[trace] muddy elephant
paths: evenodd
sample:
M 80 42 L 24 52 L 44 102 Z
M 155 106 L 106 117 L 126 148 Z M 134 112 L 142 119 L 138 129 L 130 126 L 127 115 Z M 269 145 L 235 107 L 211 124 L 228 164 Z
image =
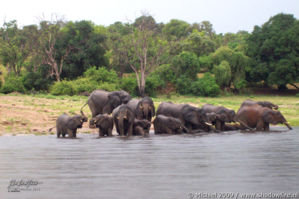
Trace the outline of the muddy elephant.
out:
M 182 123 L 189 131 L 198 130 L 209 131 L 213 129 L 213 127 L 207 123 L 211 123 L 210 119 L 207 114 L 205 114 L 201 108 L 194 107 L 190 105 L 186 104 L 174 104 L 170 102 L 162 102 L 159 106 L 157 110 L 157 115 L 161 115 L 170 116 L 179 119 Z
M 133 126 L 135 118 L 135 114 L 134 113 L 126 104 L 122 104 L 115 109 L 113 110 L 112 114 L 114 122 L 117 132 L 120 136 L 132 136 L 133 134 Z
M 94 128 L 95 127 L 99 129 L 99 135 L 100 137 L 107 136 L 112 136 L 112 132 L 114 124 L 113 121 L 113 117 L 107 114 L 99 114 L 97 115 L 91 119 L 89 124 L 90 128 Z
M 154 121 L 153 120 L 155 134 L 178 134 L 189 133 L 189 130 L 182 124 L 181 120 L 178 119 L 170 116 L 161 115 L 157 115 Z
M 77 129 L 80 128 L 82 128 L 83 123 L 86 122 L 87 122 L 87 117 L 83 116 L 85 115 L 80 115 L 70 116 L 66 114 L 63 114 L 59 116 L 56 121 L 56 125 L 57 137 L 59 138 L 61 134 L 63 138 L 67 134 L 69 138 L 76 138 Z
M 245 106 L 249 106 L 257 104 L 264 107 L 269 107 L 267 108 L 278 110 L 279 106 L 278 108 L 278 105 L 276 105 L 268 101 L 255 101 L 248 99 L 244 101 L 241 105 L 241 107 Z
M 133 125 L 133 135 L 139 135 L 144 136 L 149 135 L 150 128 L 151 126 L 151 122 L 147 121 L 149 120 L 141 119 L 143 120 L 137 119 L 135 118 Z
M 131 96 L 125 91 L 116 91 L 110 92 L 102 90 L 94 90 L 90 95 L 86 103 L 82 106 L 81 111 L 88 103 L 89 108 L 92 113 L 92 117 L 94 117 L 99 114 L 110 114 L 117 107 L 122 104 L 126 104 L 127 102 L 131 100 Z
M 235 122 L 235 115 L 236 115 L 234 110 L 228 109 L 222 106 L 215 106 L 210 104 L 206 104 L 202 106 L 203 112 L 207 114 L 210 113 L 214 113 L 216 114 L 216 118 L 212 121 L 212 124 L 215 125 L 216 130 L 222 131 L 230 129 L 225 127 L 227 122 L 228 123 Z
M 292 128 L 287 122 L 283 115 L 282 115 L 280 111 L 273 110 L 267 107 L 264 107 L 257 104 L 249 106 L 244 106 L 240 108 L 236 116 L 236 121 L 240 123 L 241 127 L 241 129 L 248 129 L 253 130 L 255 129 L 259 131 L 269 131 L 269 124 L 277 124 L 279 123 L 284 124 L 291 130 Z
M 149 97 L 145 97 L 139 100 L 138 99 L 134 99 L 130 100 L 127 104 L 133 111 L 135 113 L 135 117 L 140 120 L 145 119 L 151 122 L 152 117 L 156 116 L 155 115 L 155 107 L 153 102 L 151 98 Z

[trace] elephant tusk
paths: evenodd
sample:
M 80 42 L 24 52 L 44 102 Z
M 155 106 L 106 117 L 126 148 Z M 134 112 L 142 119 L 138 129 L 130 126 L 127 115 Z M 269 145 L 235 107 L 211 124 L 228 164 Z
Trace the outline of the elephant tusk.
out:
M 292 128 L 287 122 L 283 123 L 290 129 L 288 130 L 292 130 Z
M 213 126 L 213 125 L 207 122 L 204 123 L 209 126 Z

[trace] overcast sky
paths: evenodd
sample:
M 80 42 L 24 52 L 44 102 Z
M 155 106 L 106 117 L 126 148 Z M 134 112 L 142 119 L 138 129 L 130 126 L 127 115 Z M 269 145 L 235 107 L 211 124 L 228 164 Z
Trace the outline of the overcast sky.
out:
M 135 18 L 140 16 L 142 11 L 145 11 L 154 17 L 156 21 L 166 23 L 173 19 L 178 19 L 186 21 L 189 23 L 200 22 L 204 20 L 210 21 L 217 33 L 236 32 L 240 30 L 244 30 L 252 32 L 254 25 L 261 25 L 267 21 L 270 17 L 276 14 L 281 13 L 293 14 L 298 20 L 299 16 L 299 0 L 146 0 L 69 0 L 6 0 L 1 3 L 0 9 L 1 25 L 5 21 L 16 19 L 20 25 L 38 24 L 40 18 L 50 20 L 53 13 L 69 21 L 90 20 L 99 25 L 109 25 L 117 21 L 127 22 L 134 21 Z

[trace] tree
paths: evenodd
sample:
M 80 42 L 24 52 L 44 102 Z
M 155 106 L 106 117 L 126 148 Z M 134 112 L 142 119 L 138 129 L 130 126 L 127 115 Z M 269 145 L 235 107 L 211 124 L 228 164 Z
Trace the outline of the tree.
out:
M 59 54 L 57 49 L 56 46 L 58 40 L 61 35 L 60 29 L 63 27 L 64 23 L 63 21 L 58 20 L 56 21 L 44 21 L 40 22 L 40 35 L 39 40 L 41 48 L 42 55 L 42 59 L 41 63 L 50 67 L 50 76 L 55 76 L 56 80 L 59 81 L 61 80 L 61 75 L 64 62 L 66 58 L 69 54 L 71 50 L 72 49 L 70 45 L 67 45 L 64 51 L 65 52 L 60 52 L 60 56 L 57 54 Z
M 197 56 L 194 53 L 185 51 L 174 57 L 172 64 L 174 69 L 175 69 L 176 76 L 178 77 L 182 75 L 185 75 L 185 77 L 191 79 L 191 80 L 195 80 L 197 78 L 197 74 L 199 71 L 199 61 Z
M 11 70 L 12 71 L 18 76 L 20 75 L 22 67 L 23 67 L 26 60 L 29 54 L 29 52 L 27 48 L 26 43 L 27 42 L 26 37 L 24 37 L 23 31 L 18 28 L 17 23 L 15 20 L 3 24 L 5 25 L 0 30 L 1 37 L 0 42 L 0 57 L 2 62 L 7 68 L 10 74 Z
M 215 65 L 214 68 L 213 73 L 214 71 L 216 83 L 223 89 L 227 87 L 229 88 L 230 87 L 231 79 L 231 69 L 229 63 L 227 61 L 223 60 L 219 65 Z
M 255 82 L 262 81 L 266 82 L 269 85 L 277 85 L 281 89 L 286 89 L 286 84 L 290 83 L 296 87 L 295 82 L 298 82 L 299 70 L 298 63 L 299 51 L 298 47 L 299 35 L 299 22 L 295 19 L 293 15 L 285 14 L 279 14 L 272 17 L 264 24 L 260 27 L 255 25 L 254 30 L 247 40 L 248 47 L 246 52 L 248 56 L 253 59 L 249 73 L 249 81 Z
M 211 55 L 214 66 L 219 66 L 224 61 L 228 62 L 231 72 L 231 78 L 228 84 L 227 83 L 227 87 L 230 87 L 232 84 L 236 87 L 234 88 L 241 89 L 240 82 L 244 82 L 246 69 L 248 65 L 249 59 L 248 57 L 241 52 L 236 52 L 225 46 L 219 48 Z
M 145 23 L 148 21 L 146 17 L 141 17 L 142 20 L 137 22 L 139 25 L 137 27 L 131 26 L 131 33 L 127 35 L 122 37 L 122 42 L 125 49 L 118 53 L 123 53 L 126 63 L 130 65 L 131 68 L 134 72 L 136 76 L 140 97 L 145 95 L 145 86 L 147 74 L 153 69 L 153 67 L 161 65 L 160 59 L 162 54 L 164 50 L 165 42 L 162 38 L 160 34 L 151 29 L 153 23 Z

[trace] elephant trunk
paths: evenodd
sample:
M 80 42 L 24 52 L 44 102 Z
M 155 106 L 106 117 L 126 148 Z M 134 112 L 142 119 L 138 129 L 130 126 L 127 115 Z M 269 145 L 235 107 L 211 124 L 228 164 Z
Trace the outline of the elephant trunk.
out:
M 125 117 L 121 116 L 118 121 L 119 125 L 120 136 L 124 136 L 124 118 Z
M 289 130 L 292 130 L 292 127 L 286 122 L 283 123 L 288 127 Z
M 146 120 L 149 120 L 149 109 L 150 107 L 148 105 L 144 107 L 144 115 Z

